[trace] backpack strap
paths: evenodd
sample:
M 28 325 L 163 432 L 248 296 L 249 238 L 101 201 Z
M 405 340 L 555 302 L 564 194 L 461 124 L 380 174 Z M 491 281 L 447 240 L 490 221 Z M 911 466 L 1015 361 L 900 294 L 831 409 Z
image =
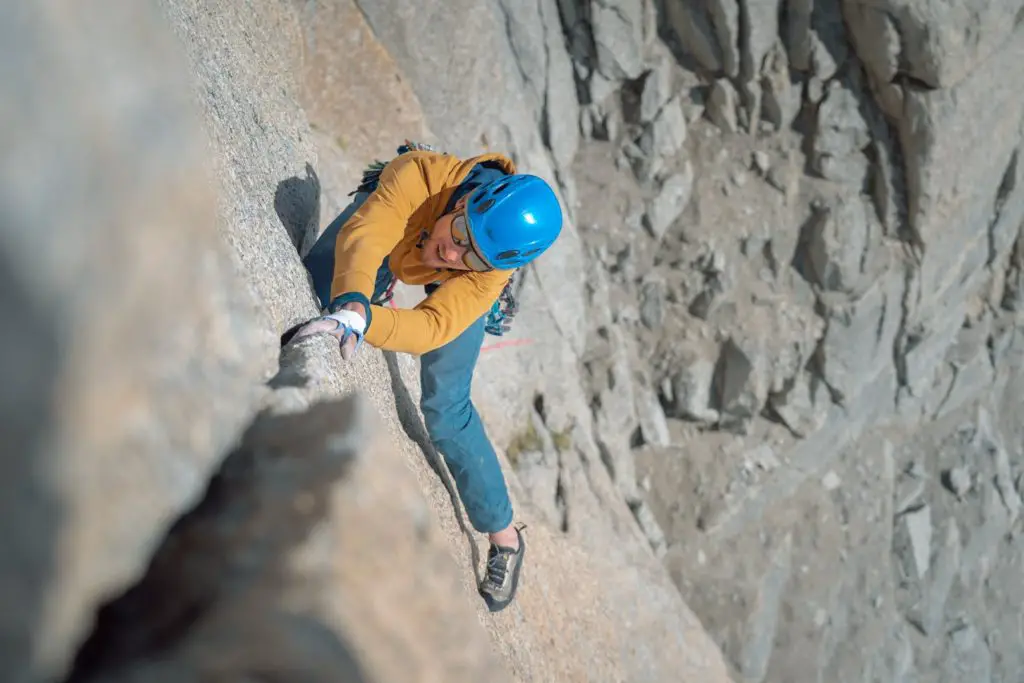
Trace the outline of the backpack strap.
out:
M 364 169 L 362 179 L 360 183 L 356 189 L 350 192 L 348 196 L 354 195 L 358 193 L 372 193 L 377 187 L 381 173 L 388 163 L 378 159 Z M 397 156 L 413 151 L 427 151 L 436 152 L 437 150 L 431 145 L 424 143 L 416 142 L 406 139 L 404 143 L 397 148 Z

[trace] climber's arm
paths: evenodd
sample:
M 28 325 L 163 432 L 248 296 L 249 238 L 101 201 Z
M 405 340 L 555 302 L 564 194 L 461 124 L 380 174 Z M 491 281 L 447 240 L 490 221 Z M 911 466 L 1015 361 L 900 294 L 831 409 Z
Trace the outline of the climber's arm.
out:
M 377 188 L 348 220 L 339 232 L 335 248 L 335 267 L 331 290 L 332 301 L 340 297 L 368 305 L 374 289 L 376 274 L 383 260 L 404 236 L 408 220 L 429 195 L 420 166 L 412 155 L 400 155 L 382 170 Z
M 511 276 L 512 271 L 493 271 L 485 273 L 464 273 L 444 283 L 413 309 L 392 309 L 372 305 L 374 324 L 366 333 L 366 342 L 383 349 L 414 354 L 422 354 L 443 346 L 457 337 L 491 308 Z

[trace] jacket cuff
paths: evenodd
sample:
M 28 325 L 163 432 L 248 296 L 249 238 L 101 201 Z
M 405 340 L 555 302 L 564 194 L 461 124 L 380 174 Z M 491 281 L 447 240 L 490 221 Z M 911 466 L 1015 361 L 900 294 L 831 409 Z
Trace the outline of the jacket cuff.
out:
M 358 292 L 349 292 L 340 295 L 331 300 L 327 308 L 328 312 L 333 313 L 340 309 L 344 304 L 351 303 L 359 303 L 363 305 L 366 312 L 366 326 L 364 333 L 369 330 L 372 319 L 372 309 L 369 299 L 364 295 Z

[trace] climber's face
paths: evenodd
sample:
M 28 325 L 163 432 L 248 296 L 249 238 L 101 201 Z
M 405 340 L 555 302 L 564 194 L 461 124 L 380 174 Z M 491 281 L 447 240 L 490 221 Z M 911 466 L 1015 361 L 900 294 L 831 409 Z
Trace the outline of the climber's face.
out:
M 465 204 L 463 199 L 457 202 L 452 212 L 444 215 L 436 221 L 423 245 L 422 258 L 424 265 L 438 269 L 471 270 L 483 271 L 489 269 L 476 254 L 470 245 L 466 233 L 465 218 L 462 212 Z

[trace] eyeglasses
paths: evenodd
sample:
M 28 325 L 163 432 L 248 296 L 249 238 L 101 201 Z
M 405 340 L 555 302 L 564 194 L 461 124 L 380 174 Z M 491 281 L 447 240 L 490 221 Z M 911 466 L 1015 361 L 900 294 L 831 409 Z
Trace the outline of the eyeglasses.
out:
M 473 244 L 464 211 L 460 211 L 454 215 L 451 224 L 451 234 L 453 242 L 458 246 L 466 249 L 462 259 L 463 263 L 473 271 L 484 272 L 492 270 L 491 266 L 480 256 Z

